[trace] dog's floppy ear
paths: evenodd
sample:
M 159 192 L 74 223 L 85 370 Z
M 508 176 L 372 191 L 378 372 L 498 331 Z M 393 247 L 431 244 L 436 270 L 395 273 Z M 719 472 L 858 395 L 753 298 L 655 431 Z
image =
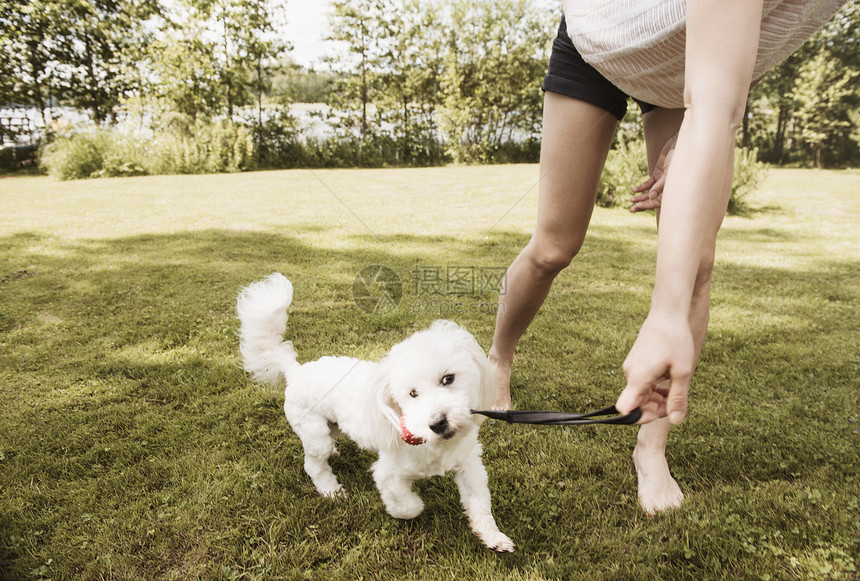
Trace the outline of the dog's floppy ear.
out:
M 495 388 L 492 369 L 486 355 L 474 336 L 462 327 L 451 321 L 436 320 L 430 328 L 456 333 L 458 342 L 462 349 L 469 354 L 479 371 L 480 375 L 480 391 L 478 395 L 478 401 L 471 402 L 475 409 L 488 410 L 493 405 L 495 398 Z
M 491 409 L 495 399 L 495 386 L 492 368 L 486 355 L 473 336 L 469 333 L 469 341 L 467 341 L 467 350 L 474 361 L 480 372 L 481 382 L 479 403 L 480 409 L 485 410 Z
M 375 407 L 377 412 L 376 416 L 379 422 L 377 433 L 381 433 L 392 434 L 398 438 L 401 412 L 393 397 L 389 376 L 385 358 L 378 365 L 371 379 L 371 392 L 375 403 Z

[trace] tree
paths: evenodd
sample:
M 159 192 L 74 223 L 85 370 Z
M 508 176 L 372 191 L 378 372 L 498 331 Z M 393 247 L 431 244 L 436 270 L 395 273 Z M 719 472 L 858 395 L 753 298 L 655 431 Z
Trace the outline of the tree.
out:
M 751 146 L 759 149 L 762 159 L 772 163 L 798 162 L 813 165 L 842 165 L 860 163 L 860 150 L 855 136 L 860 98 L 856 81 L 857 72 L 860 67 L 860 42 L 857 36 L 860 29 L 860 7 L 855 3 L 847 3 L 813 38 L 771 72 L 752 90 L 749 101 L 749 117 L 745 135 Z
M 249 104 L 252 97 L 257 107 L 256 118 L 258 125 L 262 123 L 263 99 L 269 88 L 270 68 L 289 48 L 289 44 L 278 40 L 274 25 L 282 11 L 279 4 L 269 0 L 178 0 L 173 5 L 159 40 L 150 54 L 158 80 L 155 86 L 159 96 L 178 111 L 193 118 L 206 117 L 223 112 L 231 120 L 239 108 Z
M 45 127 L 50 127 L 48 109 L 52 104 L 65 104 L 89 111 L 96 122 L 101 123 L 113 116 L 115 109 L 126 90 L 124 68 L 131 61 L 127 52 L 148 42 L 143 22 L 159 8 L 155 0 L 2 0 L 2 42 L 4 67 L 15 81 L 7 84 L 7 98 L 39 109 Z
M 825 51 L 821 51 L 813 58 L 803 63 L 800 68 L 790 94 L 790 98 L 794 104 L 794 116 L 797 126 L 796 136 L 799 142 L 808 152 L 808 159 L 818 168 L 822 168 L 822 149 L 826 141 L 849 132 L 852 127 L 852 121 L 848 115 L 850 108 L 846 107 L 847 101 L 855 92 L 852 83 L 858 76 L 858 71 L 842 69 Z
M 399 10 L 389 10 L 382 15 L 379 42 L 382 50 L 379 60 L 377 114 L 379 126 L 390 128 L 388 132 L 393 143 L 393 162 L 422 165 L 437 162 L 443 155 L 436 119 L 438 110 L 442 103 L 441 77 L 444 70 L 445 33 L 439 23 L 437 11 L 440 3 L 426 0 L 405 0 Z
M 247 104 L 252 94 L 257 106 L 258 122 L 261 122 L 263 95 L 268 89 L 270 67 L 290 48 L 288 43 L 281 41 L 276 34 L 276 25 L 283 15 L 282 3 L 265 0 L 196 0 L 190 3 L 199 11 L 199 17 L 207 22 L 208 27 L 219 38 L 212 51 L 222 90 L 227 116 L 232 118 L 236 107 Z
M 525 0 L 435 0 L 358 0 L 336 0 L 329 39 L 341 42 L 341 51 L 327 61 L 340 78 L 331 100 L 341 138 L 358 140 L 361 164 L 366 158 L 364 151 L 371 145 L 383 160 L 404 163 L 430 163 L 442 158 L 440 144 L 445 136 L 449 143 L 448 154 L 461 161 L 485 161 L 498 155 L 503 145 L 534 138 L 539 133 L 542 99 L 539 88 L 545 69 L 552 26 L 548 12 L 536 9 Z
M 64 100 L 69 105 L 90 111 L 92 118 L 99 124 L 114 117 L 116 109 L 128 92 L 126 68 L 134 62 L 130 57 L 138 52 L 138 47 L 147 45 L 151 37 L 143 23 L 160 9 L 157 0 L 60 0 L 62 11 L 55 15 L 54 25 L 59 27 L 55 41 L 59 49 L 58 72 L 62 79 Z
M 54 38 L 57 34 L 55 24 L 61 11 L 59 3 L 52 0 L 0 0 L 0 47 L 3 51 L 2 56 L 4 78 L 3 86 L 5 102 L 37 107 L 45 127 L 49 127 L 48 108 L 58 89 L 52 66 L 57 60 L 58 52 Z
M 791 56 L 767 74 L 763 80 L 751 91 L 748 101 L 748 109 L 744 126 L 743 145 L 758 148 L 763 159 L 773 163 L 779 164 L 785 161 L 787 136 L 794 105 L 790 97 L 790 93 L 795 80 L 797 69 L 805 57 L 804 48 L 801 51 Z
M 268 0 L 238 0 L 241 16 L 238 32 L 239 61 L 243 67 L 249 70 L 253 80 L 251 84 L 257 107 L 257 126 L 261 127 L 263 123 L 263 97 L 271 90 L 271 73 L 281 57 L 291 48 L 289 44 L 280 40 L 276 33 L 275 18 L 283 16 L 282 3 L 273 3 Z
M 174 38 L 154 43 L 150 53 L 154 58 L 153 72 L 155 81 L 152 95 L 165 103 L 168 111 L 176 112 L 189 117 L 193 120 L 209 117 L 218 111 L 220 93 L 211 45 L 198 38 Z
M 332 32 L 326 40 L 338 42 L 341 49 L 340 54 L 324 59 L 334 72 L 341 73 L 331 100 L 331 105 L 347 113 L 338 123 L 348 132 L 357 129 L 359 139 L 362 144 L 370 138 L 369 110 L 375 96 L 375 83 L 380 68 L 382 25 L 385 13 L 395 10 L 392 0 L 333 0 L 332 5 L 333 11 L 331 23 Z
M 860 165 L 860 141 L 857 137 L 860 115 L 860 83 L 856 81 L 860 68 L 860 3 L 848 2 L 822 29 L 812 41 L 819 44 L 827 56 L 835 65 L 833 80 L 839 79 L 839 71 L 854 75 L 837 95 L 830 86 L 827 91 L 830 104 L 826 114 L 834 118 L 833 130 L 822 144 L 820 152 L 823 162 L 832 165 Z
M 539 134 L 542 114 L 541 80 L 544 76 L 550 39 L 551 22 L 556 15 L 538 9 L 525 0 L 457 0 L 451 2 L 451 13 L 445 71 L 442 82 L 445 97 L 441 117 L 441 124 L 447 136 L 451 155 L 458 161 L 490 161 L 505 143 L 533 138 Z

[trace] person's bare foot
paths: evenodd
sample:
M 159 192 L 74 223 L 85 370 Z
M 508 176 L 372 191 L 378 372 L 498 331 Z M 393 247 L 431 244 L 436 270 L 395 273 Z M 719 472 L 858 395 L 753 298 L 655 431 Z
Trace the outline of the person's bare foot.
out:
M 671 475 L 663 449 L 648 449 L 640 443 L 635 448 L 633 454 L 633 460 L 638 480 L 638 495 L 641 506 L 649 515 L 675 508 L 680 507 L 684 498 L 679 486 Z
M 493 373 L 496 393 L 493 405 L 493 410 L 511 410 L 512 404 L 510 390 L 511 364 L 502 363 L 493 353 L 492 348 L 488 357 Z

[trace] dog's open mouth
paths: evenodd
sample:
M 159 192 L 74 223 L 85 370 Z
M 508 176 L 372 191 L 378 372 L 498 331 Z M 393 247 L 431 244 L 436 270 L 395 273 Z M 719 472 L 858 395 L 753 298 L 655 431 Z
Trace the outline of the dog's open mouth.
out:
M 411 433 L 405 425 L 405 416 L 400 416 L 400 436 L 402 440 L 408 444 L 413 445 L 420 445 L 424 443 L 423 439 Z
M 401 439 L 408 444 L 415 446 L 426 443 L 423 438 L 412 433 L 405 425 L 405 416 L 401 416 L 399 423 L 399 434 Z M 443 431 L 433 429 L 434 433 L 442 440 L 446 441 L 452 439 L 457 435 L 458 431 L 455 427 L 449 426 L 446 421 L 446 429 Z

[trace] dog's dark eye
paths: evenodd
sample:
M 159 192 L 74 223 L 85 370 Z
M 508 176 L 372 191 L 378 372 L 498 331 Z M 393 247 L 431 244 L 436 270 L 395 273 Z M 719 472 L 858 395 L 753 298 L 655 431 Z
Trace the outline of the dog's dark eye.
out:
M 409 396 L 413 398 L 417 398 L 418 397 L 418 393 L 417 390 L 413 389 L 409 392 Z
M 454 374 L 447 374 L 442 377 L 441 381 L 441 385 L 444 386 L 448 386 L 452 384 L 454 382 L 455 376 Z

